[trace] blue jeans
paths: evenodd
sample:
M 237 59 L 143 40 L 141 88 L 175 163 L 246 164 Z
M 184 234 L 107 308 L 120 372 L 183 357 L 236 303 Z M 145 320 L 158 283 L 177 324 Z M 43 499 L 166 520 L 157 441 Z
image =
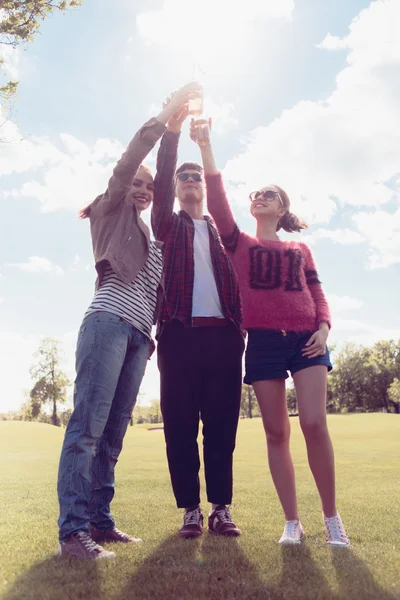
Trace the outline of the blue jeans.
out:
M 60 461 L 58 479 L 58 494 L 60 507 L 59 528 L 59 540 L 63 541 L 76 531 L 88 531 L 89 522 L 103 531 L 114 527 L 115 523 L 110 512 L 110 504 L 114 495 L 114 471 L 145 370 L 150 348 L 150 340 L 142 333 L 116 315 L 108 312 L 94 312 L 85 317 L 79 332 L 76 354 L 76 376 L 74 394 L 74 408 L 66 430 Z

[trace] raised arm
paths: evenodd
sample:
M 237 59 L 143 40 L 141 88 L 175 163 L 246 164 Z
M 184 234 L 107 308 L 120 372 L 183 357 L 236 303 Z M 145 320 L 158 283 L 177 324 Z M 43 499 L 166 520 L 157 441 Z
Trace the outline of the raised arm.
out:
M 167 235 L 174 216 L 173 210 L 175 198 L 175 175 L 180 134 L 183 123 L 188 115 L 188 104 L 189 98 L 198 95 L 201 91 L 200 85 L 194 82 L 183 87 L 167 99 L 164 110 L 168 109 L 167 130 L 163 136 L 158 153 L 155 182 L 155 190 L 151 216 L 151 222 L 154 235 L 156 239 L 164 241 Z
M 106 192 L 100 196 L 92 205 L 91 210 L 100 215 L 106 215 L 117 211 L 126 194 L 131 188 L 136 172 L 143 161 L 152 149 L 165 130 L 165 125 L 156 118 L 152 118 L 143 125 L 135 135 L 115 167 L 112 175 L 109 181 Z
M 199 88 L 198 84 L 191 83 L 186 86 L 176 94 L 171 102 L 165 106 L 161 112 L 143 125 L 136 134 L 114 169 L 108 184 L 107 191 L 100 197 L 93 207 L 98 213 L 107 214 L 117 211 L 120 204 L 131 187 L 137 171 L 142 162 L 153 148 L 166 129 L 166 125 L 169 120 L 174 114 L 188 99 L 189 95 Z
M 196 131 L 196 123 L 193 119 L 191 123 L 190 135 L 192 140 L 199 144 L 201 154 L 206 184 L 207 202 L 207 206 L 211 216 L 214 220 L 221 237 L 223 243 L 227 250 L 234 252 L 236 249 L 240 232 L 232 213 L 224 187 L 221 174 L 217 167 L 212 147 L 209 133 L 211 129 L 204 124 L 201 138 L 198 138 Z
M 154 235 L 156 239 L 164 241 L 168 233 L 174 215 L 173 210 L 175 198 L 175 175 L 180 133 L 167 130 L 163 136 L 157 156 L 157 161 L 154 198 L 151 215 L 151 223 Z

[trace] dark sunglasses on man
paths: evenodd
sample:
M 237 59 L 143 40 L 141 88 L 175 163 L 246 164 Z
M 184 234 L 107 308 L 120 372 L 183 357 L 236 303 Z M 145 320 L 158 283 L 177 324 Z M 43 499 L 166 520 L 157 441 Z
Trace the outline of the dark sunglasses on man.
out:
M 202 177 L 201 173 L 196 172 L 192 173 L 184 172 L 182 172 L 177 175 L 177 179 L 180 181 L 184 182 L 188 180 L 190 177 L 193 181 L 197 182 L 201 182 L 202 181 Z

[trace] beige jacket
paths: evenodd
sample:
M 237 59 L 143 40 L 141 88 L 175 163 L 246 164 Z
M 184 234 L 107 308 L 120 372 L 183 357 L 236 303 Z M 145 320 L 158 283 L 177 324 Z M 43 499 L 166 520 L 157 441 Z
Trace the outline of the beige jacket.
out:
M 93 250 L 98 277 L 96 283 L 96 289 L 101 284 L 107 260 L 120 279 L 126 283 L 132 282 L 145 263 L 148 257 L 150 236 L 148 227 L 140 217 L 135 206 L 127 203 L 125 199 L 126 194 L 131 188 L 137 169 L 167 128 L 153 117 L 141 127 L 118 162 L 109 181 L 107 191 L 96 198 L 90 207 L 89 213 Z

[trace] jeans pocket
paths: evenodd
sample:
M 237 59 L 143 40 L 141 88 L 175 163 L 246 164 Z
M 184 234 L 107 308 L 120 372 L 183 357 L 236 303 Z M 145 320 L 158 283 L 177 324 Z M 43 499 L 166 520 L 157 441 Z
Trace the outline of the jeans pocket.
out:
M 95 317 L 95 322 L 98 323 L 125 323 L 125 321 L 119 316 L 113 313 L 105 311 L 96 311 L 98 312 L 94 313 Z

